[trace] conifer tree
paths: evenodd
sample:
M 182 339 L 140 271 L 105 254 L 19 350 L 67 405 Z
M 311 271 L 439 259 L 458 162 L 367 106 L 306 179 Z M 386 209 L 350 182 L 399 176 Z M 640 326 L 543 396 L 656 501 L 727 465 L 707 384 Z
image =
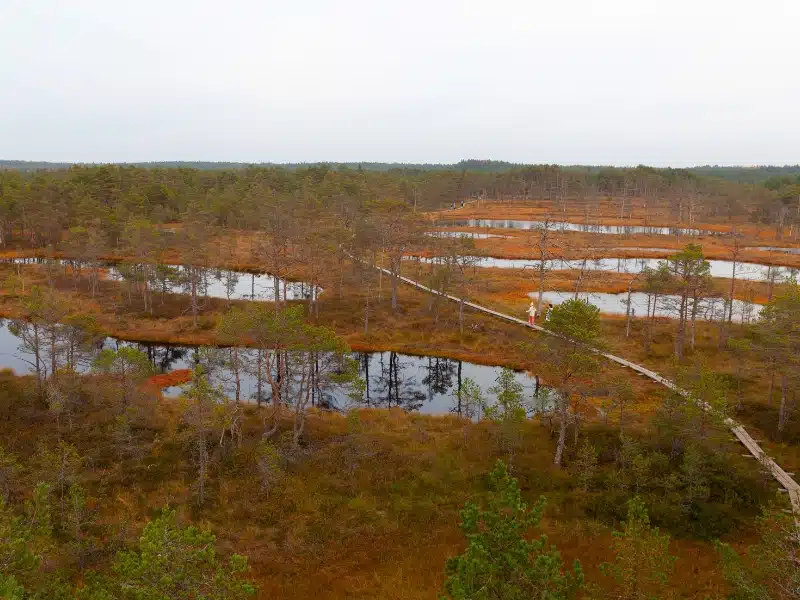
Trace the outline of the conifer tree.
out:
M 674 559 L 669 553 L 668 548 L 670 539 L 668 535 L 660 533 L 659 529 L 651 527 L 646 507 L 640 497 L 636 496 L 628 500 L 628 514 L 622 530 L 613 532 L 612 548 L 615 555 L 614 563 L 604 563 L 601 567 L 605 575 L 613 577 L 615 586 L 610 597 L 620 600 L 644 600 L 665 598 L 669 577 L 673 567 Z
M 583 575 L 579 561 L 575 561 L 571 570 L 565 571 L 559 552 L 543 536 L 533 539 L 527 537 L 531 529 L 539 525 L 545 505 L 543 496 L 532 508 L 523 502 L 517 480 L 510 476 L 504 463 L 498 460 L 490 475 L 490 491 L 485 507 L 469 501 L 461 514 L 461 527 L 467 538 L 467 548 L 462 555 L 449 559 L 445 570 L 447 577 L 442 598 L 454 600 L 528 600 L 533 598 L 551 600 L 565 600 L 573 597 L 583 586 Z
M 218 600 L 238 600 L 255 595 L 256 587 L 242 576 L 248 571 L 247 557 L 234 554 L 227 563 L 221 561 L 215 551 L 215 537 L 211 532 L 191 526 L 185 528 L 178 526 L 174 510 L 164 509 L 156 519 L 147 524 L 139 540 L 138 549 L 118 553 L 113 566 L 114 575 L 107 582 L 107 590 L 111 597 L 120 600 L 191 600 L 204 598 Z

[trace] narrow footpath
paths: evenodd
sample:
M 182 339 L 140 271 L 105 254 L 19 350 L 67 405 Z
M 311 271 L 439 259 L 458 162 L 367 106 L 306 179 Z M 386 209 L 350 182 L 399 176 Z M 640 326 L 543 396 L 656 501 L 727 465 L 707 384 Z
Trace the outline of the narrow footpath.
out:
M 734 435 L 747 450 L 749 454 L 759 462 L 765 470 L 771 474 L 788 494 L 795 517 L 796 524 L 800 529 L 800 485 L 771 458 L 766 455 L 759 445 L 747 432 L 742 425 L 727 416 L 724 421 Z M 400 276 L 399 280 L 420 290 L 441 296 L 447 299 L 486 314 L 550 335 L 557 335 L 538 325 L 531 325 L 526 321 L 453 296 L 439 292 L 406 277 Z M 683 395 L 688 396 L 688 392 L 681 389 L 673 382 L 639 364 L 633 363 L 610 353 L 600 352 L 603 357 L 641 374 L 662 385 Z M 387 269 L 375 265 L 378 270 L 391 277 L 392 273 Z M 703 408 L 711 411 L 711 407 L 704 403 Z M 352 260 L 358 260 L 351 256 Z

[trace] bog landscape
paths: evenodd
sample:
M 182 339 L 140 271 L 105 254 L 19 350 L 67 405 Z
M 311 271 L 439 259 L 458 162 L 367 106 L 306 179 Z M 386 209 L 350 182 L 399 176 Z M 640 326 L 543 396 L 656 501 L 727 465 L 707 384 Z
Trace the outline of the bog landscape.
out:
M 800 167 L 760 168 L 559 167 L 472 160 L 451 165 L 347 164 L 252 165 L 227 163 L 65 165 L 4 161 L 0 167 L 0 598 L 161 599 L 239 598 L 334 599 L 799 598 L 800 594 L 800 410 Z

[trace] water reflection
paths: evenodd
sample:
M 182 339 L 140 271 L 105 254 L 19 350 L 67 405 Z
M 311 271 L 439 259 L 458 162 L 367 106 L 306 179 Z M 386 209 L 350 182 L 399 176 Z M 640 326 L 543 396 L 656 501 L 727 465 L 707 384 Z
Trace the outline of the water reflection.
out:
M 719 232 L 692 228 L 672 227 L 639 226 L 629 225 L 606 225 L 584 224 L 565 222 L 549 222 L 549 228 L 553 230 L 567 232 L 571 231 L 617 235 L 645 234 L 650 235 L 676 235 L 674 236 L 707 234 L 714 235 L 721 235 Z M 436 224 L 440 226 L 467 227 L 503 228 L 525 230 L 540 229 L 546 224 L 542 221 L 523 220 L 472 219 L 465 220 L 441 221 Z
M 641 272 L 646 268 L 656 269 L 666 259 L 638 257 L 612 258 L 572 259 L 554 259 L 545 261 L 545 269 L 550 270 L 577 270 L 606 271 L 635 274 Z M 775 282 L 796 279 L 800 269 L 745 262 L 736 262 L 735 279 L 758 281 L 766 281 L 772 277 Z M 512 259 L 489 257 L 471 256 L 466 258 L 477 267 L 490 268 L 502 268 L 538 270 L 541 262 L 535 259 Z M 734 264 L 731 260 L 708 260 L 711 277 L 730 278 L 734 275 Z M 410 260 L 417 260 L 424 263 L 436 264 L 439 259 L 423 257 L 405 257 Z
M 395 407 L 432 414 L 461 413 L 461 392 L 465 378 L 471 379 L 485 391 L 494 385 L 501 371 L 500 367 L 486 366 L 443 357 L 409 355 L 393 352 L 355 353 L 359 366 L 359 373 L 366 383 L 364 403 L 367 406 L 388 408 Z M 539 390 L 538 377 L 531 377 L 521 372 L 515 372 L 515 379 L 523 386 L 525 399 L 530 411 L 534 411 L 534 397 Z
M 640 247 L 625 246 L 621 247 L 608 248 L 602 247 L 591 248 L 591 250 L 600 252 L 611 251 L 624 251 L 647 252 L 664 252 L 672 254 L 678 251 L 678 250 L 674 248 L 652 247 Z
M 650 314 L 657 317 L 676 318 L 680 301 L 680 296 L 671 295 L 651 296 L 648 300 L 648 294 L 641 292 L 634 292 L 630 295 L 632 316 L 643 318 Z M 627 314 L 628 293 L 617 294 L 598 292 L 580 292 L 578 297 L 591 303 L 598 307 L 602 313 L 622 315 Z M 698 307 L 697 317 L 699 320 L 718 321 L 726 316 L 726 299 L 715 297 L 701 300 Z M 755 321 L 763 308 L 763 305 L 736 299 L 733 302 L 733 319 L 743 323 L 749 323 Z M 545 291 L 542 296 L 545 304 L 550 303 L 557 305 L 576 296 L 574 292 Z M 538 292 L 530 292 L 528 297 L 538 301 Z
M 395 352 L 367 352 L 351 354 L 358 366 L 358 373 L 366 384 L 363 396 L 355 400 L 350 388 L 339 386 L 314 386 L 311 403 L 316 406 L 341 410 L 354 406 L 394 408 L 431 414 L 461 413 L 460 393 L 465 379 L 470 378 L 486 392 L 494 384 L 502 369 L 498 367 L 481 365 L 442 357 L 408 355 Z M 220 386 L 229 398 L 254 403 L 271 401 L 271 386 L 267 384 L 268 375 L 265 371 L 266 360 L 263 351 L 247 348 L 225 347 L 198 347 L 122 341 L 115 338 L 105 338 L 83 350 L 83 358 L 75 363 L 77 372 L 90 370 L 91 358 L 104 348 L 115 349 L 125 346 L 136 347 L 146 354 L 157 374 L 201 366 L 213 385 Z M 32 372 L 31 354 L 22 347 L 22 340 L 14 335 L 6 321 L 0 328 L 0 368 L 10 368 L 20 374 Z M 517 371 L 514 378 L 523 385 L 525 399 L 531 413 L 535 410 L 538 379 Z M 277 359 L 284 361 L 285 385 L 292 381 L 292 354 L 283 352 Z M 174 397 L 182 394 L 182 387 L 176 386 L 164 389 L 165 395 Z M 49 363 L 48 348 L 42 348 L 42 361 Z M 274 367 L 270 375 L 280 381 L 279 371 Z M 331 357 L 327 355 L 318 357 L 321 362 Z M 63 365 L 63 356 L 56 357 Z
M 483 239 L 500 238 L 507 239 L 511 236 L 496 234 L 472 232 L 454 231 L 435 231 L 431 232 L 427 232 L 424 234 L 431 237 L 452 238 Z
M 178 364 L 189 364 L 192 350 L 188 347 L 180 346 L 166 346 L 151 344 L 137 344 L 138 348 L 146 354 L 156 373 L 166 373 L 174 369 L 173 365 Z M 129 343 L 119 341 L 113 338 L 108 338 L 105 343 L 106 347 L 111 346 L 117 348 L 123 345 L 129 345 Z
M 792 254 L 800 254 L 800 248 L 782 247 L 760 246 L 756 247 L 746 247 L 745 250 L 757 251 L 770 252 L 780 252 Z
M 149 285 L 153 290 L 161 293 L 190 294 L 194 285 L 199 296 L 235 300 L 251 300 L 272 301 L 276 299 L 276 288 L 280 299 L 291 300 L 310 300 L 318 297 L 322 290 L 305 282 L 286 281 L 269 274 L 222 269 L 160 264 L 151 266 L 145 271 L 142 264 L 128 263 L 103 263 L 101 266 L 107 279 L 115 281 L 126 281 L 138 283 L 146 277 Z M 69 259 L 51 259 L 39 257 L 26 257 L 22 258 L 4 259 L 0 262 L 16 264 L 36 264 L 72 267 L 77 271 L 81 266 L 80 262 Z
M 243 299 L 271 301 L 276 299 L 276 289 L 278 299 L 295 300 L 310 300 L 315 293 L 319 295 L 319 290 L 304 282 L 287 281 L 268 274 L 257 274 L 248 272 L 205 268 L 199 268 L 196 277 L 199 294 L 206 297 L 239 300 Z M 159 291 L 166 293 L 189 294 L 191 290 L 192 279 L 187 272 L 187 268 L 182 266 L 173 266 L 163 279 L 158 282 L 161 283 Z M 120 281 L 132 278 L 129 273 L 124 272 L 124 267 L 108 267 L 108 279 Z

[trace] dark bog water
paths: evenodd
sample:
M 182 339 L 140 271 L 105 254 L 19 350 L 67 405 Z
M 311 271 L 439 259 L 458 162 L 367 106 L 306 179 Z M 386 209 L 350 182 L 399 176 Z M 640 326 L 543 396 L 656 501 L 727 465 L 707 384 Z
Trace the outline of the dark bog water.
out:
M 761 251 L 766 252 L 778 252 L 792 254 L 800 254 L 800 248 L 784 247 L 756 246 L 758 247 L 746 247 L 745 250 Z
M 210 268 L 199 268 L 196 281 L 199 296 L 236 300 L 246 299 L 250 300 L 271 301 L 275 299 L 276 284 L 281 299 L 294 300 L 310 300 L 314 294 L 319 295 L 322 290 L 304 282 L 287 281 L 268 274 Z M 190 283 L 186 267 L 178 265 L 157 265 L 153 273 L 158 275 L 151 278 L 148 283 L 154 291 L 165 293 L 184 294 L 190 293 Z M 105 277 L 110 280 L 121 281 L 128 279 L 132 281 L 139 277 L 140 265 L 107 263 L 103 266 Z M 3 261 L 15 264 L 45 264 L 49 262 L 66 267 L 74 262 L 66 259 L 16 258 Z
M 356 405 L 383 408 L 398 407 L 405 410 L 433 414 L 445 414 L 459 411 L 459 391 L 465 379 L 470 378 L 480 385 L 487 395 L 501 371 L 500 367 L 486 366 L 441 357 L 408 355 L 393 352 L 352 353 L 352 358 L 357 361 L 359 374 L 367 384 L 362 400 Z M 146 353 L 157 373 L 164 373 L 179 369 L 191 369 L 200 361 L 212 384 L 220 386 L 229 398 L 235 398 L 236 381 L 233 358 L 234 348 L 195 347 L 172 345 L 132 343 L 108 338 L 77 364 L 77 371 L 89 371 L 92 354 L 104 347 L 115 349 L 121 346 L 134 346 Z M 20 348 L 22 341 L 9 330 L 9 322 L 4 322 L 0 330 L 0 368 L 11 368 L 20 375 L 32 371 L 32 356 Z M 257 350 L 238 347 L 240 400 L 251 402 L 257 402 L 259 385 Z M 356 404 L 349 396 L 349 389 L 330 387 L 318 392 L 313 402 L 327 408 L 342 409 Z M 530 411 L 534 409 L 534 394 L 537 386 L 536 379 L 518 371 L 514 377 L 522 385 Z M 270 388 L 262 373 L 261 400 L 269 401 Z M 179 386 L 164 389 L 165 396 L 179 396 L 182 390 Z M 45 348 L 45 363 L 50 364 Z
M 258 274 L 240 271 L 213 269 L 201 269 L 199 290 L 202 296 L 235 300 L 245 299 L 252 300 L 271 301 L 275 299 L 276 284 L 280 298 L 291 300 L 310 300 L 313 294 L 319 294 L 320 290 L 313 287 L 308 283 L 283 280 L 268 274 Z M 188 293 L 185 270 L 182 266 L 171 267 L 175 274 L 159 291 L 163 292 L 184 294 Z M 112 267 L 107 271 L 110 279 L 121 280 L 125 278 L 120 268 Z
M 431 237 L 450 238 L 487 239 L 494 238 L 510 238 L 511 236 L 497 234 L 473 232 L 449 231 L 431 231 L 424 234 Z
M 557 259 L 544 261 L 547 270 L 577 270 L 606 271 L 636 274 L 647 268 L 655 269 L 665 259 L 638 257 L 629 258 L 599 258 L 583 260 L 573 260 Z M 771 275 L 777 282 L 797 278 L 799 269 L 788 267 L 780 267 L 754 263 L 736 262 L 736 279 L 756 281 L 766 281 Z M 541 261 L 534 259 L 512 259 L 474 256 L 470 258 L 476 266 L 488 268 L 538 269 Z M 733 276 L 734 262 L 725 260 L 708 260 L 712 277 L 729 278 Z M 437 258 L 419 258 L 420 262 L 435 263 Z
M 458 395 L 465 378 L 472 378 L 485 392 L 494 385 L 502 368 L 482 365 L 440 357 L 410 355 L 393 352 L 372 352 L 368 353 L 355 353 L 350 356 L 358 363 L 359 376 L 367 383 L 362 402 L 355 403 L 349 398 L 347 388 L 326 390 L 317 401 L 321 400 L 324 406 L 341 409 L 354 405 L 382 408 L 398 407 L 405 410 L 431 414 L 444 414 L 458 412 Z M 222 386 L 228 397 L 234 397 L 235 381 L 231 368 L 224 367 L 210 370 L 211 381 Z M 254 371 L 245 369 L 240 373 L 241 397 L 255 402 L 257 396 L 258 384 Z M 518 371 L 515 378 L 524 387 L 526 398 L 532 398 L 536 389 L 536 380 Z M 189 368 L 193 363 L 194 350 L 190 350 L 174 363 L 176 368 Z M 249 365 L 255 364 L 256 351 L 245 349 L 239 359 Z M 164 392 L 168 395 L 180 394 L 180 389 L 169 388 Z M 265 388 L 262 393 L 262 399 L 268 400 L 269 391 Z M 219 352 L 223 358 L 231 349 L 220 349 Z M 164 348 L 158 348 L 155 355 L 162 355 Z
M 659 297 L 654 308 L 652 304 L 648 307 L 647 294 L 640 292 L 634 292 L 630 295 L 632 316 L 642 318 L 647 316 L 648 309 L 658 317 L 677 318 L 678 310 L 679 296 L 668 295 Z M 602 313 L 621 315 L 627 314 L 628 293 L 580 292 L 578 297 L 591 303 L 599 308 Z M 726 313 L 726 304 L 723 298 L 706 298 L 699 303 L 697 319 L 708 321 L 718 321 L 723 318 Z M 733 303 L 733 313 L 734 320 L 744 323 L 752 322 L 757 318 L 764 306 L 735 299 Z M 552 291 L 544 291 L 543 296 L 544 305 L 550 303 L 557 305 L 576 296 L 574 292 Z M 529 292 L 531 300 L 538 301 L 538 292 Z
M 618 235 L 631 235 L 635 234 L 689 236 L 705 234 L 718 234 L 716 231 L 677 227 L 662 227 L 619 225 L 594 225 L 564 222 L 550 222 L 549 228 L 558 231 L 570 231 Z M 526 230 L 541 229 L 545 222 L 532 220 L 467 219 L 465 220 L 443 221 L 437 222 L 438 226 L 502 228 Z

